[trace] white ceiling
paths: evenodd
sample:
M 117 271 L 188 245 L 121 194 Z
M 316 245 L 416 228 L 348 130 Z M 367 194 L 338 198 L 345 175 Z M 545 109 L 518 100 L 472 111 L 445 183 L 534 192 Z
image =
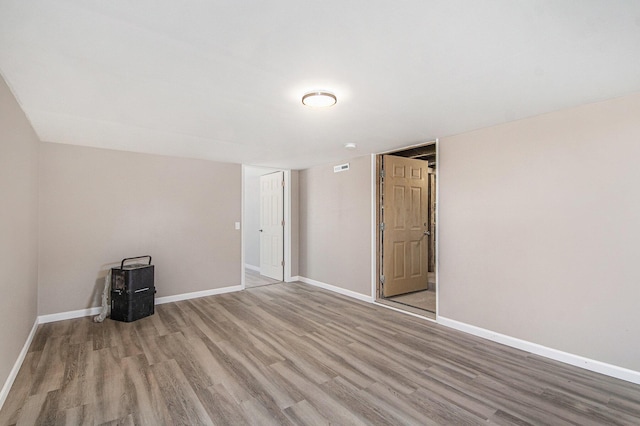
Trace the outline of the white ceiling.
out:
M 302 168 L 355 156 L 397 148 L 508 121 L 640 91 L 640 1 L 534 0 L 401 1 L 297 0 L 262 1 L 148 0 L 0 0 L 0 69 L 42 141 L 56 142 L 284 168 Z M 336 107 L 314 111 L 300 104 L 303 93 L 315 89 L 329 89 L 339 97 Z M 349 141 L 359 145 L 355 152 L 343 149 Z

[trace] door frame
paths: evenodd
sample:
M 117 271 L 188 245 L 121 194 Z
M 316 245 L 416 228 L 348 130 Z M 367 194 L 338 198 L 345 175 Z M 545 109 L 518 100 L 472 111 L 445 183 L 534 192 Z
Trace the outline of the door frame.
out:
M 284 172 L 284 179 L 285 183 L 284 192 L 284 219 L 285 223 L 284 230 L 284 239 L 283 243 L 284 251 L 284 282 L 294 282 L 298 277 L 291 274 L 295 270 L 297 273 L 297 264 L 294 268 L 293 262 L 292 247 L 297 245 L 297 234 L 293 234 L 292 229 L 293 222 L 296 215 L 295 208 L 293 204 L 298 202 L 293 197 L 293 185 L 297 185 L 297 179 L 292 178 L 292 169 L 285 169 L 273 168 L 271 172 L 276 172 L 280 171 Z M 255 166 L 242 164 L 241 183 L 241 225 L 240 229 L 241 233 L 241 287 L 245 290 L 245 242 L 244 244 L 245 230 L 244 222 L 245 214 L 245 168 L 250 167 L 263 168 L 267 169 L 268 167 Z
M 378 302 L 382 298 L 380 292 L 380 278 L 382 270 L 382 265 L 380 261 L 381 248 L 380 229 L 380 216 L 378 213 L 380 209 L 381 184 L 380 179 L 382 167 L 382 156 L 388 154 L 426 145 L 432 143 L 432 140 L 416 144 L 387 151 L 371 154 L 371 222 L 372 226 L 371 231 L 371 266 L 371 294 L 375 304 L 396 310 L 400 310 L 389 306 Z M 436 223 L 435 230 L 436 234 L 435 249 L 436 308 L 435 317 L 435 323 L 439 318 L 439 298 L 440 294 L 439 265 L 440 261 L 439 252 L 439 210 L 440 186 L 439 171 L 440 165 L 439 158 L 439 139 L 435 138 L 436 157 L 438 160 L 438 164 L 434 172 L 436 176 L 436 200 L 435 219 Z M 409 311 L 401 310 L 401 311 L 408 314 L 429 320 L 434 321 L 433 319 L 426 316 L 419 315 Z

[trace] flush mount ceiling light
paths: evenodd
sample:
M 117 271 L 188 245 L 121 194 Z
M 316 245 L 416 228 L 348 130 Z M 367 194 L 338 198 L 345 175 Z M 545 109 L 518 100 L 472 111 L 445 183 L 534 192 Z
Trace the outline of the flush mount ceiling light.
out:
M 335 105 L 337 101 L 337 99 L 335 95 L 329 92 L 323 91 L 314 91 L 305 94 L 302 98 L 302 102 L 305 106 L 314 107 L 329 107 Z

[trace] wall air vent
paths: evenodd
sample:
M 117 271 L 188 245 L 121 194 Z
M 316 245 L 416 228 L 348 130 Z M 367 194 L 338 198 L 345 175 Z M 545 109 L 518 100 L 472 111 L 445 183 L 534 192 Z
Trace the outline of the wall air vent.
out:
M 349 170 L 349 163 L 345 163 L 340 165 L 334 166 L 334 173 L 336 173 Z

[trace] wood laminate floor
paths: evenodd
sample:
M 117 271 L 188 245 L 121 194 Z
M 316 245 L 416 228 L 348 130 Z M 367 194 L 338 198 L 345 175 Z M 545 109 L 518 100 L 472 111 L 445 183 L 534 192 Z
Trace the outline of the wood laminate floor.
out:
M 410 312 L 433 319 L 435 318 L 437 304 L 436 297 L 436 279 L 435 272 L 428 272 L 428 282 L 427 289 L 419 291 L 397 295 L 385 298 L 379 298 L 377 302 L 399 309 Z
M 633 425 L 640 424 L 640 386 L 593 373 L 500 345 L 381 307 L 355 300 L 299 283 L 270 285 L 227 294 L 158 305 L 155 315 L 129 324 L 107 320 L 100 325 L 84 318 L 40 325 L 22 367 L 0 413 L 0 425 L 95 424 L 197 425 L 201 424 L 254 425 L 335 425 L 526 424 Z
M 420 309 L 435 313 L 436 309 L 436 293 L 432 290 L 424 290 L 390 297 L 389 296 L 388 300 Z
M 244 273 L 245 271 L 245 288 L 250 288 L 273 284 L 283 282 L 278 280 L 277 280 L 261 275 L 259 272 L 248 269 L 245 268 Z

